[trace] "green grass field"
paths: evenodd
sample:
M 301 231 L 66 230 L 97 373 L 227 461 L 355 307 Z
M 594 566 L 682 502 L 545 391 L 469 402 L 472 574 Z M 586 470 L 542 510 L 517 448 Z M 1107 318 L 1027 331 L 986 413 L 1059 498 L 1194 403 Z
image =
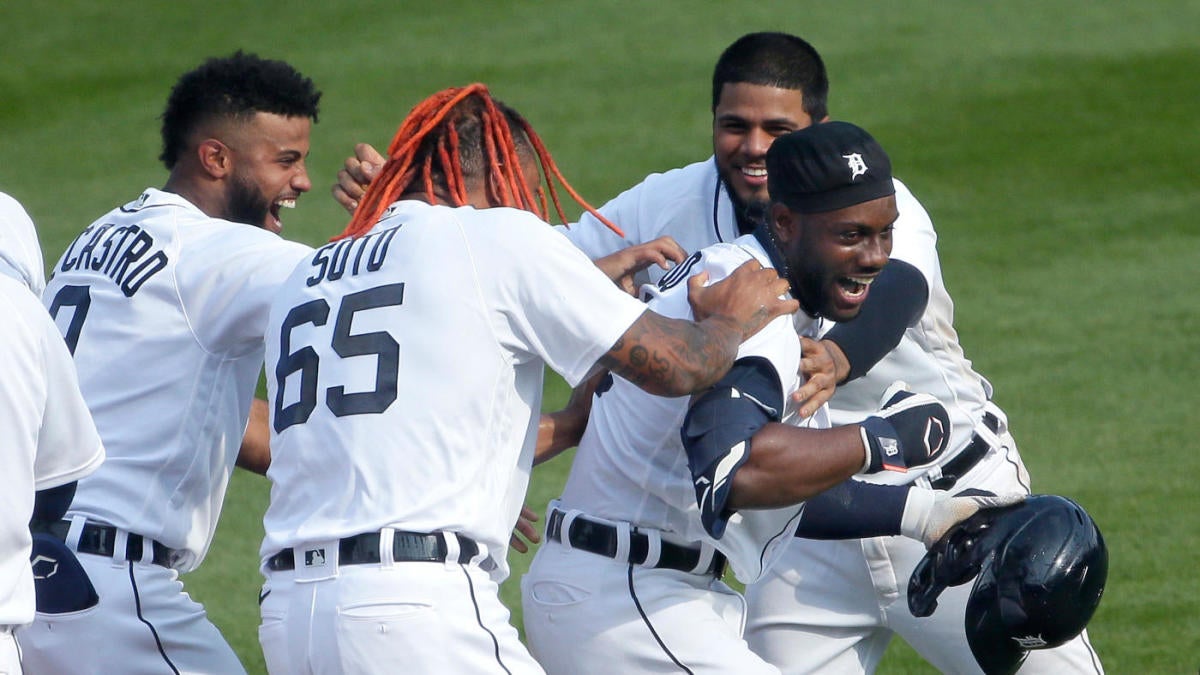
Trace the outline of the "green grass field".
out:
M 1089 630 L 1111 673 L 1195 673 L 1200 667 L 1200 521 L 1196 478 L 1200 473 L 1196 381 L 1200 376 L 1200 156 L 1199 1 L 1020 0 L 1003 3 L 906 2 L 850 5 L 834 3 L 559 2 L 555 3 L 255 2 L 93 3 L 74 0 L 44 5 L 8 2 L 0 6 L 0 189 L 22 200 L 40 226 L 48 263 L 93 218 L 166 179 L 158 157 L 158 116 L 174 78 L 206 57 L 242 48 L 293 62 L 326 92 L 309 163 L 315 189 L 287 219 L 287 236 L 315 245 L 341 229 L 346 219 L 327 194 L 337 170 L 357 140 L 385 146 L 406 111 L 427 94 L 447 86 L 483 81 L 532 120 L 574 186 L 598 204 L 647 175 L 709 155 L 709 77 L 719 50 L 745 31 L 779 29 L 803 35 L 823 53 L 830 71 L 832 116 L 865 125 L 889 149 L 896 171 L 926 206 L 938 228 L 944 275 L 958 306 L 957 326 L 968 354 L 995 386 L 1034 478 L 1035 491 L 1072 495 L 1095 516 L 1109 542 L 1111 565 L 1107 595 Z M 257 549 L 268 482 L 240 471 L 233 482 L 212 554 L 186 581 L 255 674 L 264 671 L 257 641 Z M 556 494 L 569 466 L 565 457 L 537 471 L 529 502 L 539 507 Z M 932 673 L 903 644 L 893 644 L 881 673 Z M 505 596 L 519 625 L 516 579 L 529 559 L 517 554 Z M 549 405 L 566 400 L 562 383 L 551 376 Z

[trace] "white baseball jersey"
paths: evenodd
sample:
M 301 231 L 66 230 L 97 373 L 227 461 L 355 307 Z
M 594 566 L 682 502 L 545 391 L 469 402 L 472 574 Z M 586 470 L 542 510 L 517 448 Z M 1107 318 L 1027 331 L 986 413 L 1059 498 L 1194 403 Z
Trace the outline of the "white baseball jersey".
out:
M 28 528 L 36 492 L 73 482 L 94 471 L 104 459 L 104 449 L 80 393 L 73 363 L 58 331 L 33 292 L 34 277 L 42 277 L 41 254 L 34 229 L 23 210 L 5 195 L 0 195 L 0 308 L 0 361 L 6 369 L 0 381 L 0 457 L 0 570 L 0 627 L 32 623 L 35 610 L 33 578 L 30 563 L 31 536 Z
M 330 540 L 389 527 L 418 532 L 453 531 L 477 540 L 506 575 L 505 551 L 525 493 L 531 467 L 541 401 L 544 364 L 576 385 L 646 308 L 618 289 L 579 251 L 534 215 L 514 209 L 433 206 L 417 201 L 397 201 L 367 236 L 328 244 L 299 265 L 274 302 L 267 341 L 267 365 L 272 414 L 271 502 L 265 517 L 264 557 L 304 542 Z
M 263 358 L 263 338 L 268 310 L 279 284 L 311 248 L 250 225 L 211 218 L 180 196 L 150 188 L 137 199 L 106 214 L 83 231 L 58 261 L 42 298 L 73 351 L 81 387 L 109 456 L 103 467 L 81 483 L 70 512 L 148 537 L 181 552 L 172 565 L 181 572 L 194 569 L 202 560 L 211 541 L 245 429 Z
M 578 223 L 558 227 L 571 241 L 591 258 L 599 258 L 630 246 L 647 242 L 665 235 L 672 236 L 687 253 L 696 252 L 714 243 L 731 242 L 739 236 L 734 206 L 723 184 L 719 179 L 714 158 L 662 173 L 649 174 L 643 181 L 614 198 L 599 209 L 602 214 L 622 229 L 625 235 L 624 240 L 589 213 L 584 213 Z M 642 282 L 657 283 L 666 271 L 652 265 L 638 279 Z
M 803 505 L 779 509 L 749 510 L 734 513 L 721 539 L 715 541 L 703 528 L 688 462 L 679 431 L 689 407 L 690 397 L 663 397 L 649 394 L 617 377 L 610 389 L 598 394 L 561 498 L 562 508 L 578 510 L 590 516 L 659 530 L 686 546 L 707 542 L 725 554 L 738 578 L 747 583 L 759 577 L 781 547 L 790 540 Z M 706 270 L 713 282 L 723 279 L 741 264 L 753 258 L 770 268 L 771 260 L 753 235 L 746 235 L 729 244 L 717 244 L 702 250 L 700 260 L 668 281 L 669 288 L 645 287 L 652 311 L 671 317 L 692 318 L 685 277 Z M 796 334 L 816 335 L 818 321 L 801 312 L 776 319 L 739 347 L 738 359 L 755 356 L 767 359 L 779 374 L 783 401 L 799 386 L 800 344 Z M 828 415 L 822 410 L 807 420 L 789 420 L 800 426 L 828 427 Z

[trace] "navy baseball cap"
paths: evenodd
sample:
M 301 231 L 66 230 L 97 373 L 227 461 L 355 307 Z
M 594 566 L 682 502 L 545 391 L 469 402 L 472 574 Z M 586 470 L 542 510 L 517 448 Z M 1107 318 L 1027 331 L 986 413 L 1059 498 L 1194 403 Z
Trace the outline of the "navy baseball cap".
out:
M 889 156 L 871 135 L 859 127 L 848 122 L 832 121 L 813 125 L 778 137 L 767 152 L 768 190 L 771 198 L 800 213 L 816 213 L 837 210 L 895 193 Z

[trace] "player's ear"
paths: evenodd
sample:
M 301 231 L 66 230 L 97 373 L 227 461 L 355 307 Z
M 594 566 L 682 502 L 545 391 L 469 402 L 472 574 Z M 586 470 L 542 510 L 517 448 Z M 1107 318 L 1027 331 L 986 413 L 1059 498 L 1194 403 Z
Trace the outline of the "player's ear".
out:
M 799 236 L 801 224 L 798 214 L 782 203 L 774 202 L 770 208 L 771 227 L 775 235 L 780 242 L 788 242 Z
M 214 138 L 207 138 L 199 143 L 196 152 L 201 167 L 214 178 L 223 178 L 232 172 L 232 158 L 230 148 L 220 141 Z

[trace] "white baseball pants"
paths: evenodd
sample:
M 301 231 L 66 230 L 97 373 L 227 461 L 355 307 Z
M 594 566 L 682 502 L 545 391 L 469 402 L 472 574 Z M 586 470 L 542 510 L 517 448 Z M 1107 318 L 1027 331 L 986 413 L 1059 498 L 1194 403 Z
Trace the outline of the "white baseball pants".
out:
M 507 609 L 499 599 L 497 584 L 478 565 L 453 562 L 393 562 L 386 564 L 333 565 L 333 569 L 317 572 L 301 570 L 268 571 L 263 593 L 259 638 L 270 675 L 352 675 L 407 673 L 543 674 L 520 640 Z
M 613 673 L 776 674 L 780 671 L 751 652 L 742 637 L 745 605 L 742 596 L 714 577 L 666 569 L 652 569 L 569 548 L 555 541 L 544 542 L 522 582 L 524 625 L 530 650 L 551 675 L 609 675 Z
M 34 623 L 17 631 L 25 672 L 32 673 L 87 675 L 110 675 L 116 673 L 138 673 L 244 675 L 245 670 L 217 627 L 209 620 L 203 606 L 191 599 L 184 589 L 177 571 L 149 562 L 152 552 L 147 541 L 145 561 L 128 561 L 121 546 L 113 558 L 81 552 L 77 554 L 99 597 L 99 604 L 84 610 L 61 614 L 38 614 Z

